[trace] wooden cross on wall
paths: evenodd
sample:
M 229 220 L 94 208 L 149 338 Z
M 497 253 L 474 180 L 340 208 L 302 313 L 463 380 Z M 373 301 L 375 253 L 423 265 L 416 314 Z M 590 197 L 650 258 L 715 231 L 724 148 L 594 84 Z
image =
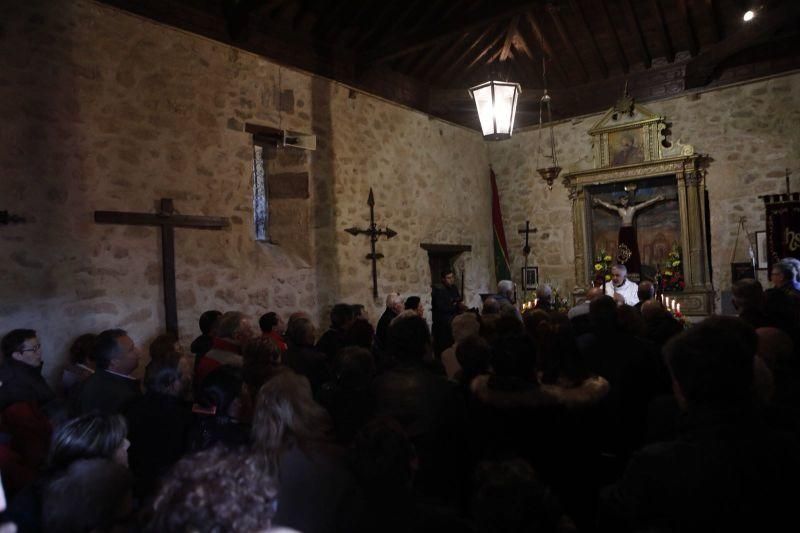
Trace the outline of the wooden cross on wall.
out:
M 218 217 L 183 215 L 175 213 L 172 199 L 163 198 L 160 202 L 160 210 L 155 214 L 147 213 L 104 211 L 95 211 L 95 222 L 103 224 L 113 224 L 157 226 L 161 228 L 163 278 L 164 282 L 164 298 L 166 330 L 178 335 L 174 241 L 174 228 L 178 227 L 189 228 L 218 230 L 229 226 L 228 217 Z

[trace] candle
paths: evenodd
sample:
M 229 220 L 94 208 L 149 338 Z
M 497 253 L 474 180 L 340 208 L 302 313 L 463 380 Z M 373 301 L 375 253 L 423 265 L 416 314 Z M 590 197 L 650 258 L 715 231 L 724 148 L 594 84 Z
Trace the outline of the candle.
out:
M 677 312 L 680 313 L 680 303 L 678 303 L 677 306 Z

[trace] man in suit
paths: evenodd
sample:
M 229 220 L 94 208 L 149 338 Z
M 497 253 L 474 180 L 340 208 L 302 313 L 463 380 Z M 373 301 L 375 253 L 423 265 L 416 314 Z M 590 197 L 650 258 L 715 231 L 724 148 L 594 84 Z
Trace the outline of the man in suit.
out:
M 80 415 L 95 410 L 105 413 L 124 413 L 133 402 L 141 396 L 140 384 L 131 374 L 138 368 L 141 352 L 133 340 L 123 329 L 112 329 L 104 331 L 98 335 L 95 347 L 96 372 L 84 382 L 77 398 L 75 409 Z

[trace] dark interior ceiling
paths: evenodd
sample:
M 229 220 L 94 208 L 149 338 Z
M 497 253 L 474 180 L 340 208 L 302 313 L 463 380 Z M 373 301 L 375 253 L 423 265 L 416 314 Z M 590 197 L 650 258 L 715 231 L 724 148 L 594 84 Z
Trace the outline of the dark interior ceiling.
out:
M 545 59 L 548 89 L 553 98 L 553 119 L 566 118 L 607 109 L 621 95 L 626 82 L 631 95 L 639 101 L 666 97 L 694 89 L 731 83 L 800 68 L 800 0 L 519 0 L 100 0 L 104 3 L 262 55 L 285 65 L 297 67 L 468 127 L 479 129 L 477 116 L 466 89 L 491 77 L 520 82 L 522 90 L 516 128 L 538 123 L 538 102 L 543 89 L 542 64 Z M 754 21 L 743 23 L 742 13 L 759 5 Z

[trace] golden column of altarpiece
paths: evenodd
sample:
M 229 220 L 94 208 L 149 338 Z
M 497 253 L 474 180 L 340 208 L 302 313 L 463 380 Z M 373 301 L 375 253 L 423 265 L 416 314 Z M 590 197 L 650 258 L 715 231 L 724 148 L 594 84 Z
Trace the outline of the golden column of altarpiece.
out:
M 643 106 L 635 105 L 631 98 L 623 98 L 599 120 L 589 132 L 593 145 L 595 168 L 565 174 L 562 180 L 572 200 L 576 287 L 572 295 L 579 301 L 592 282 L 593 263 L 601 228 L 599 208 L 593 200 L 606 195 L 609 199 L 623 191 L 668 191 L 672 197 L 659 208 L 658 219 L 674 219 L 670 235 L 681 250 L 684 290 L 667 293 L 680 303 L 682 314 L 698 316 L 709 315 L 713 311 L 714 295 L 710 278 L 704 177 L 707 156 L 696 154 L 692 146 L 678 142 L 661 144 L 668 135 L 666 118 L 653 113 Z M 639 234 L 657 230 L 638 227 Z

